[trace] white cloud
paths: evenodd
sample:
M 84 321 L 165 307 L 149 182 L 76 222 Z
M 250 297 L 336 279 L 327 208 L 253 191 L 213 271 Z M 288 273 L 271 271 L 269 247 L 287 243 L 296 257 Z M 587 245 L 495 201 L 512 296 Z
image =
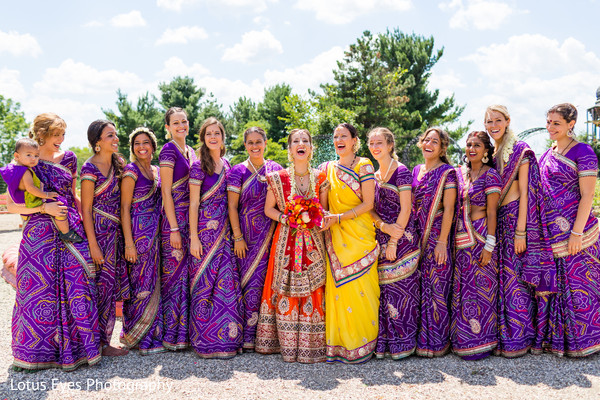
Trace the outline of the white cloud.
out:
M 43 52 L 36 38 L 29 33 L 21 34 L 15 31 L 4 32 L 0 30 L 0 54 L 6 52 L 16 56 L 20 56 L 24 55 L 36 57 Z
M 281 43 L 273 35 L 269 30 L 264 29 L 261 31 L 250 31 L 243 34 L 241 42 L 234 45 L 233 47 L 225 49 L 222 59 L 224 61 L 251 62 L 257 62 L 264 58 L 268 58 L 274 54 L 281 54 L 283 51 Z
M 6 98 L 10 98 L 17 101 L 21 101 L 26 95 L 26 91 L 20 81 L 20 71 L 3 68 L 0 71 L 0 93 Z
M 127 92 L 139 90 L 143 85 L 141 79 L 134 73 L 118 71 L 114 69 L 100 71 L 88 65 L 70 59 L 66 59 L 56 68 L 47 68 L 41 81 L 34 83 L 35 90 L 44 94 L 59 93 L 78 95 L 84 95 L 113 93 L 119 88 Z
M 100 22 L 102 21 L 93 20 L 92 21 L 86 22 L 86 23 L 82 25 L 82 27 L 87 28 L 95 28 L 104 26 L 104 23 Z
M 268 3 L 274 3 L 279 0 L 221 0 L 218 4 L 219 7 L 225 8 L 231 10 L 232 8 L 241 9 L 249 9 L 254 12 L 262 12 L 268 9 Z M 215 6 L 216 2 L 209 0 L 157 0 L 157 6 L 168 10 L 180 12 L 185 7 L 201 3 L 203 3 L 209 6 Z
M 298 0 L 294 6 L 297 9 L 314 12 L 318 20 L 333 24 L 345 24 L 351 22 L 358 17 L 376 11 L 396 11 L 401 12 L 406 11 L 412 8 L 412 0 L 316 0 Z
M 265 86 L 271 86 L 283 82 L 290 84 L 293 88 L 295 92 L 303 93 L 310 89 L 318 90 L 319 84 L 332 81 L 333 77 L 333 71 L 337 66 L 336 61 L 343 57 L 344 51 L 341 47 L 336 46 L 318 55 L 308 62 L 297 66 L 293 68 L 287 68 L 281 71 L 271 70 L 267 70 L 264 75 L 265 77 Z
M 453 0 L 448 3 L 440 3 L 439 8 L 443 11 L 450 12 L 454 12 L 449 21 L 449 26 L 452 28 L 468 29 L 472 27 L 478 30 L 497 30 L 507 19 L 511 15 L 516 11 L 504 2 L 481 0 L 466 0 L 467 5 L 463 5 L 463 0 Z
M 26 114 L 26 118 L 31 121 L 36 115 L 46 112 L 54 112 L 64 119 L 67 124 L 65 139 L 60 148 L 67 149 L 74 146 L 80 147 L 84 147 L 88 145 L 86 132 L 91 121 L 105 117 L 99 104 L 80 101 L 69 98 L 58 97 L 38 94 L 22 104 Z
M 440 98 L 444 98 L 452 96 L 456 90 L 456 89 L 465 87 L 466 86 L 462 81 L 459 75 L 453 70 L 443 73 L 436 72 L 439 70 L 434 70 L 431 75 L 428 86 L 432 90 L 438 89 Z
M 124 14 L 120 14 L 113 17 L 110 21 L 113 26 L 118 27 L 123 27 L 127 28 L 132 27 L 139 27 L 146 26 L 146 22 L 142 16 L 140 11 L 136 10 L 132 10 L 131 12 Z
M 584 130 L 585 110 L 595 103 L 595 93 L 600 77 L 600 57 L 585 48 L 584 44 L 571 37 L 562 42 L 539 35 L 513 36 L 505 43 L 480 48 L 474 53 L 462 59 L 473 63 L 473 67 L 479 70 L 482 79 L 474 80 L 471 89 L 486 94 L 478 98 L 469 99 L 465 113 L 466 118 L 475 119 L 475 128 L 481 128 L 485 106 L 497 103 L 505 104 L 510 110 L 514 128 L 517 132 L 534 127 L 545 126 L 545 111 L 554 104 L 571 101 L 579 110 L 580 120 L 576 129 Z
M 186 44 L 190 41 L 207 39 L 208 35 L 204 29 L 200 27 L 196 26 L 184 26 L 176 29 L 166 29 L 161 36 L 156 42 L 156 45 L 169 44 Z
M 193 77 L 196 79 L 210 74 L 210 71 L 205 67 L 200 64 L 196 63 L 192 64 L 191 66 L 187 66 L 182 59 L 174 56 L 164 62 L 164 68 L 155 75 L 160 79 L 165 80 L 170 80 L 177 76 L 188 76 Z

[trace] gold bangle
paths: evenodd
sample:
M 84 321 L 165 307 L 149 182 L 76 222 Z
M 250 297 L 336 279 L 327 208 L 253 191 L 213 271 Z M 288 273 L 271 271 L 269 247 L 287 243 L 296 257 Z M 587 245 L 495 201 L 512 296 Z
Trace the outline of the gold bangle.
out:
M 351 210 L 354 214 L 356 219 L 358 216 L 358 215 L 355 210 L 356 209 L 352 208 Z
M 45 207 L 46 203 L 42 203 L 41 207 L 40 208 L 40 213 L 45 214 L 46 214 L 45 209 Z
M 381 230 L 382 224 L 383 226 L 383 220 L 381 219 L 379 219 L 375 221 L 375 227 L 380 230 Z

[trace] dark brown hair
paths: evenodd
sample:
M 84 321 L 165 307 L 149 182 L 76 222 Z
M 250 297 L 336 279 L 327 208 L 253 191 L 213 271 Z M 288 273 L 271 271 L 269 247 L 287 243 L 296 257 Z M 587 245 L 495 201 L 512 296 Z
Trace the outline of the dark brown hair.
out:
M 107 120 L 103 120 L 99 119 L 92 122 L 89 126 L 87 131 L 88 141 L 95 154 L 95 148 L 96 144 L 100 141 L 103 129 L 107 126 L 112 125 L 116 129 L 116 125 L 112 122 Z M 119 153 L 113 153 L 111 159 L 111 163 L 114 170 L 116 176 L 120 179 L 124 166 L 124 157 Z
M 22 148 L 30 148 L 38 150 L 39 148 L 39 144 L 34 140 L 30 138 L 21 138 L 16 141 L 15 146 L 15 152 L 19 152 Z
M 253 126 L 255 127 L 253 127 L 248 128 L 243 134 L 243 136 L 244 144 L 247 140 L 247 136 L 252 133 L 257 133 L 262 136 L 263 139 L 266 143 L 267 137 L 265 131 L 260 127 Z
M 471 131 L 467 136 L 466 140 L 468 141 L 469 138 L 474 137 L 478 138 L 483 143 L 486 150 L 486 154 L 488 158 L 487 162 L 483 164 L 494 168 L 494 163 L 493 159 L 494 147 L 490 138 L 486 131 Z M 463 156 L 463 160 L 466 164 L 468 168 L 471 168 L 471 164 L 466 155 Z
M 417 145 L 420 148 L 422 148 L 424 140 L 428 135 L 429 133 L 434 132 L 438 133 L 440 139 L 440 143 L 441 151 L 439 156 L 441 161 L 447 164 L 451 165 L 447 155 L 447 150 L 449 146 L 449 135 L 445 130 L 440 127 L 430 127 L 420 136 Z
M 223 157 L 226 151 L 224 143 L 225 137 L 225 129 L 223 125 L 219 120 L 214 117 L 208 117 L 203 123 L 199 131 L 199 139 L 201 144 L 200 149 L 200 153 L 201 167 L 204 172 L 208 175 L 212 175 L 215 171 L 216 166 L 214 161 L 210 154 L 210 149 L 206 146 L 205 139 L 206 131 L 209 126 L 216 124 L 221 132 L 222 138 L 222 145 L 220 153 L 220 156 Z
M 573 121 L 577 121 L 578 112 L 575 106 L 570 103 L 562 103 L 551 107 L 547 112 L 547 116 L 551 113 L 557 113 L 563 117 L 567 123 Z

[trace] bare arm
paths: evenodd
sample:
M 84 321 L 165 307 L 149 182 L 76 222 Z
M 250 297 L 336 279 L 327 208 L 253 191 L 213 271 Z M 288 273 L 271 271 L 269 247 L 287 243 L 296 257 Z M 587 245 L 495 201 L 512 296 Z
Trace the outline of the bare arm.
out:
M 42 189 L 35 186 L 32 173 L 28 169 L 23 175 L 21 182 L 27 192 L 39 198 L 44 199 L 53 198 L 57 196 L 57 193 L 53 192 L 44 192 Z
M 279 222 L 279 218 L 283 213 L 276 208 L 276 200 L 275 196 L 269 186 L 267 193 L 264 210 L 266 216 L 275 221 Z
M 575 221 L 572 228 L 572 232 L 583 233 L 586 223 L 591 211 L 593 201 L 596 179 L 594 176 L 586 176 L 584 177 L 579 177 L 579 182 L 581 198 L 579 202 L 577 214 Z M 571 234 L 569 238 L 568 246 L 569 254 L 573 255 L 582 250 L 582 237 L 580 234 L 579 236 Z
M 496 229 L 497 225 L 497 211 L 500 193 L 492 193 L 487 196 L 486 216 L 487 218 L 487 235 L 495 236 Z M 492 253 L 484 248 L 481 255 L 479 261 L 482 266 L 485 266 L 491 261 Z
M 122 179 L 121 186 L 121 220 L 125 246 L 125 258 L 129 261 L 134 263 L 137 259 L 137 253 L 132 233 L 131 210 L 131 206 L 133 199 L 133 195 L 135 187 L 135 180 L 130 176 L 126 176 Z
M 62 216 L 66 215 L 67 211 L 67 207 L 60 202 L 46 203 L 41 206 L 30 208 L 23 205 L 19 205 L 15 204 L 11 197 L 7 195 L 7 208 L 8 212 L 16 214 L 27 215 L 43 212 L 56 217 Z
M 78 194 L 77 193 L 77 178 L 75 177 L 73 177 L 72 184 L 72 188 L 71 188 L 76 205 L 78 211 L 81 216 L 82 211 L 81 204 L 81 200 Z

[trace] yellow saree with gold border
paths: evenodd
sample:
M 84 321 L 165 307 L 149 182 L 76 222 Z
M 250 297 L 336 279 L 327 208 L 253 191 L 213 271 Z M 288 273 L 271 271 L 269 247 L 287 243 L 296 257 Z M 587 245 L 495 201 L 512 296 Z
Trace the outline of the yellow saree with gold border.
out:
M 327 362 L 360 363 L 370 359 L 375 349 L 378 332 L 378 317 L 380 289 L 378 282 L 377 260 L 379 251 L 372 219 L 369 213 L 364 213 L 355 218 L 343 221 L 339 224 L 334 224 L 325 234 L 328 257 L 326 289 L 326 326 Z M 361 183 L 374 179 L 374 169 L 370 160 L 362 157 L 355 167 L 351 169 L 333 162 L 325 164 L 327 179 L 331 185 L 328 198 L 329 210 L 332 214 L 339 214 L 349 211 L 363 202 Z

